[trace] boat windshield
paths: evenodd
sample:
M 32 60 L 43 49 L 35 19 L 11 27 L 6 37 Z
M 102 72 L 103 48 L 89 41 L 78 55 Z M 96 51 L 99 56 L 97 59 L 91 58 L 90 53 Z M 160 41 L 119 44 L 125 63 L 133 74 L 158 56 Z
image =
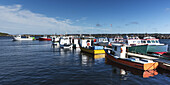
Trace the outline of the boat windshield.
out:
M 21 36 L 21 38 L 29 38 L 26 36 Z

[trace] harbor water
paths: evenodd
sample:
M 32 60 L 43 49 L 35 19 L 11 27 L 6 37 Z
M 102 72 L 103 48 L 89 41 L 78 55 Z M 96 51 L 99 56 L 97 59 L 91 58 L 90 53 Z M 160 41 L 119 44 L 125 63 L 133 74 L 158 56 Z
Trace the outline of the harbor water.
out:
M 75 49 L 61 49 L 57 47 L 52 46 L 50 41 L 12 41 L 12 37 L 0 37 L 0 85 L 153 85 L 151 84 L 158 85 L 169 85 L 170 83 L 170 72 L 162 69 L 153 70 L 155 72 L 150 74 L 148 72 L 135 69 L 120 65 L 112 63 L 108 63 L 102 55 L 98 56 L 93 56 L 93 55 L 81 52 L 79 48 Z M 167 40 L 161 40 L 161 42 L 165 43 L 170 45 L 170 39 L 165 39 Z M 149 74 L 149 76 L 144 75 Z

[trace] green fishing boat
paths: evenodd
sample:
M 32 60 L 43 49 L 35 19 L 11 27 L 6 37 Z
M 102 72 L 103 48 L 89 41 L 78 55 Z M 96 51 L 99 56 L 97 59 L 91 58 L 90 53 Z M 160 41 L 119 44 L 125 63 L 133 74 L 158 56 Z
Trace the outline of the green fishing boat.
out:
M 138 44 L 130 43 L 129 43 L 129 47 L 127 47 L 128 51 L 131 52 L 144 54 L 153 53 L 162 55 L 162 54 L 166 53 L 168 49 L 168 45 L 163 44 L 159 43 L 159 39 L 155 39 L 154 37 L 144 37 L 144 39 L 140 39 L 140 42 L 138 38 L 137 40 L 135 39 L 131 40 L 131 43 L 132 42 L 136 42 L 139 41 Z M 127 41 L 129 42 L 130 42 L 130 41 Z
M 163 54 L 167 52 L 168 46 L 169 45 L 137 45 L 139 46 L 135 46 L 127 47 L 128 51 L 131 52 L 144 54 L 153 53 L 159 54 Z

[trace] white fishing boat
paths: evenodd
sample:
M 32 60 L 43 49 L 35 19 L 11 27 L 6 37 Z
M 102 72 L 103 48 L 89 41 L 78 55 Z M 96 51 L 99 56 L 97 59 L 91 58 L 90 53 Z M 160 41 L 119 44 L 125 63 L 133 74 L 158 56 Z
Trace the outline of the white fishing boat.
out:
M 59 40 L 59 44 L 61 48 L 72 48 L 73 44 L 72 46 L 72 39 L 69 37 L 61 37 Z
M 15 41 L 28 40 L 34 40 L 35 38 L 34 37 L 26 36 L 17 35 L 13 37 L 14 42 Z
M 50 36 L 52 40 L 50 41 L 52 41 L 52 45 L 56 45 L 59 46 L 59 43 L 60 37 L 54 36 Z
M 105 46 L 106 46 L 110 43 L 109 42 L 107 37 L 97 37 L 99 38 L 95 38 L 94 41 L 94 45 Z

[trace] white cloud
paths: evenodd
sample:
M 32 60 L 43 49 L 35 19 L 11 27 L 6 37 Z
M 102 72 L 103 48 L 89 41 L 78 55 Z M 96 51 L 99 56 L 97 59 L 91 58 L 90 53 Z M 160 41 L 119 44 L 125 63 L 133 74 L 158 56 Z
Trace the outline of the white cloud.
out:
M 81 18 L 76 20 L 76 22 L 83 21 L 87 19 L 87 17 L 81 17 Z
M 66 32 L 69 33 L 90 33 L 92 28 L 90 27 L 86 27 L 76 26 L 70 25 L 73 23 L 70 19 L 60 20 L 56 20 L 61 17 L 56 17 L 54 18 L 48 17 L 42 14 L 36 13 L 34 13 L 28 10 L 23 9 L 21 5 L 15 5 L 11 6 L 0 6 L 0 31 L 12 33 L 10 34 L 22 34 L 26 33 L 35 34 L 49 34 L 56 33 L 61 34 Z M 79 20 L 85 20 L 88 18 L 84 17 Z M 94 26 L 93 29 L 95 29 Z

